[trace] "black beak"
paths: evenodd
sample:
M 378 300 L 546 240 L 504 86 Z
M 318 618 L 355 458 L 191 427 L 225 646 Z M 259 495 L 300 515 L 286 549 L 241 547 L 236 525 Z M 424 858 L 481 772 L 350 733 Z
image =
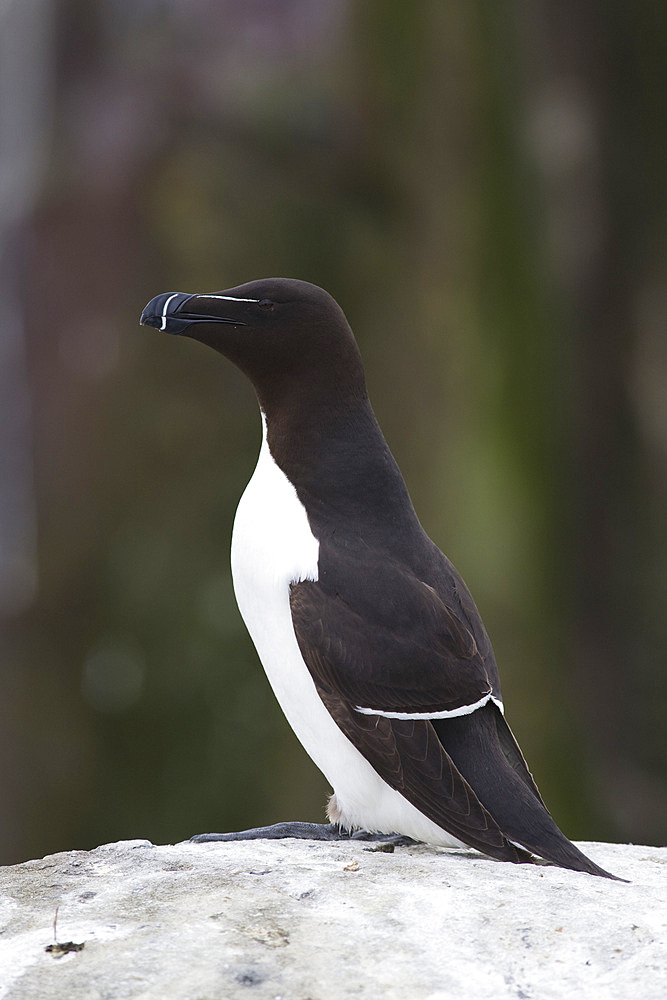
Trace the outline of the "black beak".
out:
M 153 298 L 146 306 L 141 315 L 140 324 L 153 327 L 171 334 L 181 334 L 191 325 L 199 323 L 222 323 L 237 326 L 247 325 L 237 319 L 206 314 L 189 312 L 184 308 L 190 300 L 196 298 L 196 294 L 177 292 L 175 293 L 163 293 Z

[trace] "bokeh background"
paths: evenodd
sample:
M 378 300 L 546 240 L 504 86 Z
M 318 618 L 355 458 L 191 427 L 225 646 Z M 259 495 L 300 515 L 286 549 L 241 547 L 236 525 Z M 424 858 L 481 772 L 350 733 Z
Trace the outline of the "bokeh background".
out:
M 251 387 L 233 367 L 204 347 L 137 326 L 144 302 L 163 290 L 209 291 L 275 274 L 323 284 L 339 300 L 359 338 L 374 406 L 425 527 L 457 565 L 473 591 L 496 648 L 510 720 L 555 817 L 571 837 L 664 844 L 667 830 L 665 525 L 667 431 L 666 124 L 667 5 L 648 0 L 627 4 L 557 0 L 1 0 L 0 10 L 0 863 L 137 836 L 161 842 L 291 818 L 321 820 L 328 789 L 279 713 L 235 606 L 227 561 L 234 508 L 256 461 L 261 426 Z

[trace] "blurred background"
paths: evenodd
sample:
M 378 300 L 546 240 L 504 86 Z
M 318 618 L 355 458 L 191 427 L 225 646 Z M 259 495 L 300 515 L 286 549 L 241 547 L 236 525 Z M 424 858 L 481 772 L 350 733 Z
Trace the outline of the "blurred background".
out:
M 579 0 L 424 0 L 0 0 L 0 863 L 127 838 L 174 842 L 201 831 L 230 830 L 287 819 L 321 820 L 328 788 L 282 718 L 236 609 L 228 567 L 234 509 L 257 459 L 261 424 L 251 386 L 231 365 L 204 347 L 137 326 L 144 302 L 163 290 L 212 291 L 266 275 L 299 277 L 327 287 L 345 309 L 365 357 L 371 399 L 426 529 L 463 573 L 496 646 L 510 721 L 557 821 L 574 838 L 664 843 L 667 835 L 666 670 L 667 231 L 665 198 L 667 5 L 645 0 L 623 5 Z

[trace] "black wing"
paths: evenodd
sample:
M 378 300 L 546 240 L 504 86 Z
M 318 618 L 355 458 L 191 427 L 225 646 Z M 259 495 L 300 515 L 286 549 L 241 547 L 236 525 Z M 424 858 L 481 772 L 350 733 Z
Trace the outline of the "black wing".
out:
M 518 862 L 530 856 L 510 843 L 445 750 L 431 722 L 419 719 L 396 719 L 357 711 L 358 704 L 379 709 L 419 712 L 464 704 L 492 690 L 474 639 L 450 610 L 432 631 L 441 602 L 431 587 L 423 587 L 425 606 L 417 616 L 418 628 L 405 600 L 399 616 L 404 629 L 390 628 L 388 621 L 371 620 L 337 596 L 328 595 L 319 583 L 306 582 L 291 586 L 292 617 L 299 647 L 320 695 L 337 725 L 381 776 L 427 817 L 463 842 L 493 857 Z M 428 634 L 432 634 L 434 646 L 428 648 Z
M 451 600 L 444 599 L 434 586 L 417 578 L 407 567 L 384 559 L 376 565 L 369 555 L 362 563 L 351 560 L 346 566 L 339 558 L 334 571 L 321 573 L 319 581 L 294 584 L 291 591 L 292 612 L 302 653 L 317 651 L 320 661 L 321 681 L 344 693 L 353 706 L 385 713 L 434 715 L 467 708 L 491 695 L 500 700 L 500 685 L 491 647 L 476 609 L 460 578 L 446 588 Z M 468 598 L 468 608 L 462 604 L 461 594 Z
M 495 704 L 489 703 L 468 714 L 432 720 L 388 717 L 378 712 L 396 710 L 406 715 L 461 704 L 470 705 L 477 695 L 496 689 L 492 682 L 495 663 L 482 658 L 476 641 L 467 640 L 462 622 L 451 610 L 433 627 L 442 602 L 431 586 L 425 587 L 426 598 L 415 623 L 414 589 L 405 588 L 404 617 L 394 608 L 405 629 L 390 628 L 383 612 L 367 616 L 351 606 L 350 597 L 330 592 L 319 582 L 304 582 L 292 586 L 290 600 L 295 633 L 300 650 L 322 700 L 339 727 L 382 778 L 436 824 L 470 846 L 496 858 L 518 862 L 530 859 L 530 851 L 567 868 L 614 878 L 580 852 L 560 831 L 545 807 L 516 742 Z M 358 706 L 376 708 L 374 715 L 358 712 Z

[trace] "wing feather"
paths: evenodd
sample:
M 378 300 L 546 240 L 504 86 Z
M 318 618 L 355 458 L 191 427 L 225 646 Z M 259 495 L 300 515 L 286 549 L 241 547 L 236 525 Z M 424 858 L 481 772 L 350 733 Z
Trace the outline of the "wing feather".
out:
M 361 576 L 347 572 L 344 586 L 330 584 L 325 575 L 317 582 L 305 581 L 291 586 L 291 608 L 297 634 L 309 648 L 319 650 L 323 659 L 323 669 L 330 683 L 343 692 L 355 706 L 377 711 L 421 715 L 461 710 L 490 695 L 500 699 L 500 688 L 494 656 L 480 620 L 469 624 L 445 601 L 431 584 L 421 581 L 403 567 L 389 564 Z
M 358 665 L 361 648 L 369 655 L 371 650 L 354 615 L 346 605 L 327 598 L 318 583 L 305 582 L 292 587 L 291 602 L 295 632 L 302 655 L 325 705 L 339 727 L 382 778 L 432 821 L 463 842 L 491 856 L 516 862 L 526 860 L 530 855 L 510 843 L 446 752 L 432 724 L 428 720 L 398 719 L 360 713 L 354 704 L 357 698 L 388 698 L 393 706 L 401 695 L 393 692 L 391 683 L 378 678 L 369 663 L 361 669 L 362 681 L 355 685 L 353 671 Z M 422 697 L 417 683 L 411 705 Z M 443 701 L 445 686 L 441 680 L 437 697 Z M 403 652 L 409 652 L 409 644 L 403 643 Z M 409 704 L 404 696 L 400 704 Z M 351 686 L 355 692 L 350 699 Z

